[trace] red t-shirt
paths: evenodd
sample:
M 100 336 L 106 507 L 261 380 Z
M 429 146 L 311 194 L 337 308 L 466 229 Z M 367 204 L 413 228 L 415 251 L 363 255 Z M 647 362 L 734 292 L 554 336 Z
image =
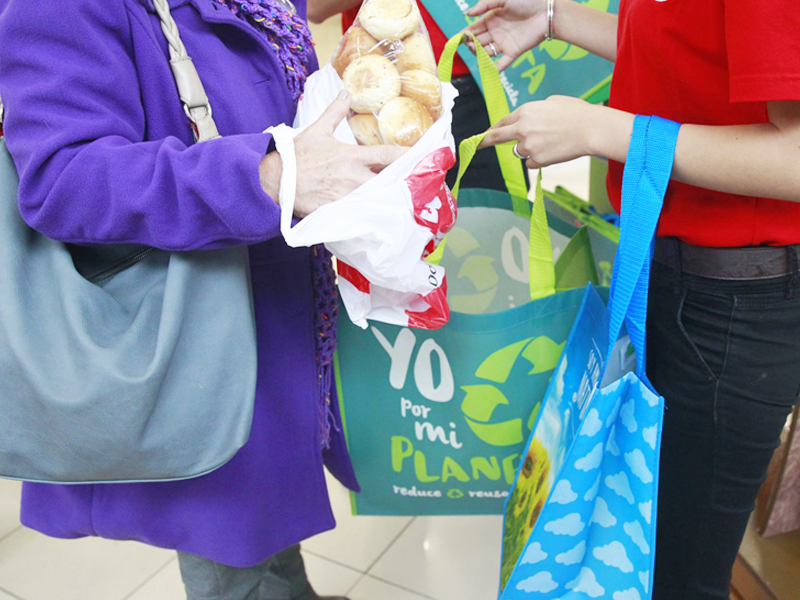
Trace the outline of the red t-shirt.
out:
M 770 101 L 800 100 L 800 5 L 797 0 L 621 0 L 617 59 L 610 100 L 611 106 L 634 113 L 659 116 L 688 124 L 719 125 L 756 124 L 768 122 L 766 103 Z M 740 247 L 758 245 L 787 245 L 800 243 L 800 203 L 726 194 L 672 182 L 666 196 L 658 234 L 677 237 L 690 244 L 717 247 Z M 612 204 L 619 210 L 623 165 L 611 162 L 608 184 Z
M 431 40 L 436 59 L 438 61 L 448 39 L 440 28 L 435 22 L 425 7 L 420 4 L 419 7 Z M 454 64 L 453 73 L 453 77 L 461 77 L 469 74 L 469 70 L 467 66 L 460 57 L 456 56 Z M 355 8 L 343 13 L 343 32 L 351 27 L 355 20 L 359 9 Z

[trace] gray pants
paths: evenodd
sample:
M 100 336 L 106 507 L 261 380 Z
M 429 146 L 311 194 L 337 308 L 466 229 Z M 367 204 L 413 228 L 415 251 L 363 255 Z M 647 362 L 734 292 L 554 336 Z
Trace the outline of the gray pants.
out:
M 299 545 L 295 545 L 258 565 L 248 568 L 233 568 L 195 555 L 179 552 L 178 556 L 182 576 L 187 592 L 187 600 L 317 600 L 318 596 L 314 592 L 308 581 Z

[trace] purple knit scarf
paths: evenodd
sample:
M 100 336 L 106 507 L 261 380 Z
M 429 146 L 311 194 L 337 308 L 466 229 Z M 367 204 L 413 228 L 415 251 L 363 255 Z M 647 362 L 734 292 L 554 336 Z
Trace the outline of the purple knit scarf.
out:
M 308 74 L 307 64 L 313 45 L 310 32 L 305 21 L 292 12 L 280 0 L 216 0 L 228 8 L 236 15 L 265 33 L 285 68 L 286 82 L 296 103 L 302 94 Z M 319 419 L 322 446 L 327 449 L 330 445 L 331 428 L 336 428 L 331 405 L 334 385 L 333 358 L 336 347 L 338 304 L 331 254 L 320 244 L 313 248 L 312 271 L 315 313 L 315 345 L 318 370 L 319 406 Z
M 332 266 L 332 256 L 323 245 L 313 247 L 312 273 L 314 294 L 316 335 L 315 336 L 320 398 L 319 415 L 323 447 L 327 449 L 330 445 L 331 428 L 338 430 L 332 410 L 333 387 L 335 383 L 333 360 L 336 349 L 337 339 L 338 299 L 334 272 Z

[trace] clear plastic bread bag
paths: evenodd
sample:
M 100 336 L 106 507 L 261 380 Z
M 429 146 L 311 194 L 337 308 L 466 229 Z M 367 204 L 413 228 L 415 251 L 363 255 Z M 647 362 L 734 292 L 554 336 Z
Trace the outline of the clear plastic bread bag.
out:
M 425 261 L 455 224 L 457 207 L 444 178 L 455 163 L 455 144 L 452 133 L 452 112 L 457 92 L 451 84 L 440 82 L 430 40 L 415 0 L 365 0 L 353 27 L 345 34 L 331 62 L 310 76 L 299 104 L 293 128 L 283 125 L 265 130 L 273 135 L 283 163 L 280 197 L 281 211 L 281 232 L 289 247 L 325 245 L 337 259 L 339 290 L 348 315 L 355 324 L 366 328 L 369 320 L 419 328 L 435 329 L 444 325 L 449 318 L 444 268 Z M 314 123 L 345 88 L 352 97 L 350 117 L 337 128 L 334 136 L 343 143 L 368 145 L 393 144 L 409 147 L 406 153 L 374 178 L 341 199 L 321 207 L 300 221 L 293 218 L 297 174 L 293 140 L 304 128 Z
M 332 65 L 342 79 L 345 88 L 352 96 L 352 112 L 348 121 L 358 143 L 363 145 L 392 144 L 402 146 L 413 146 L 443 113 L 442 88 L 430 39 L 415 0 L 365 0 L 353 26 L 345 34 L 332 60 Z

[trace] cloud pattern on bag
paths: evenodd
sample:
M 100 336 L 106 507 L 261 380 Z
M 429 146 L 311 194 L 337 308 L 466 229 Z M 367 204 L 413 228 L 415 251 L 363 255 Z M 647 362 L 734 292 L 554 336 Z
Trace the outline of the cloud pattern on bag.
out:
M 503 599 L 581 600 L 587 598 L 612 598 L 616 600 L 641 600 L 649 597 L 650 577 L 653 561 L 654 533 L 652 513 L 657 489 L 657 438 L 663 406 L 657 396 L 645 388 L 632 373 L 614 384 L 595 393 L 563 469 L 537 523 L 528 546 L 502 594 Z M 530 555 L 537 560 L 523 560 Z

